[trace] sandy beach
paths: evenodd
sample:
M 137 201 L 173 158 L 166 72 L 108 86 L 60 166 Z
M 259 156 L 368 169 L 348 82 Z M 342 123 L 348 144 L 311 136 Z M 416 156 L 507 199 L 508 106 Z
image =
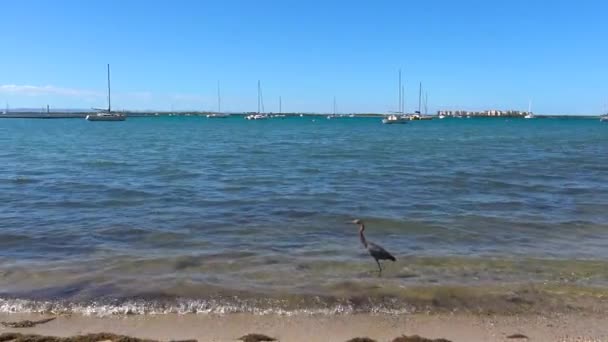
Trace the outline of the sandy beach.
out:
M 608 321 L 605 316 L 594 314 L 574 313 L 545 316 L 482 316 L 465 314 L 409 315 L 355 315 L 321 316 L 298 315 L 290 316 L 236 314 L 224 315 L 145 315 L 98 317 L 75 315 L 58 316 L 55 320 L 29 328 L 18 328 L 0 327 L 0 333 L 14 332 L 64 337 L 93 333 L 106 332 L 141 338 L 164 340 L 174 340 L 195 339 L 199 341 L 220 342 L 236 341 L 240 337 L 249 333 L 261 333 L 285 342 L 309 342 L 313 341 L 342 342 L 357 337 L 368 337 L 378 341 L 390 341 L 401 335 L 418 335 L 428 338 L 444 338 L 452 342 L 501 341 L 608 341 Z M 22 320 L 37 320 L 53 316 L 26 314 L 1 314 L 0 321 L 11 322 Z

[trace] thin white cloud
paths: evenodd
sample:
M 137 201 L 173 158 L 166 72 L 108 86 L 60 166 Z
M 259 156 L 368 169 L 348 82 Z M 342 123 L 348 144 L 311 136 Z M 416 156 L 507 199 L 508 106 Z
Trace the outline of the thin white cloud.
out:
M 54 95 L 59 96 L 82 97 L 97 97 L 104 96 L 101 92 L 96 91 L 81 89 L 67 88 L 51 86 L 49 85 L 45 86 L 23 85 L 18 85 L 10 84 L 8 85 L 0 85 L 0 93 L 29 96 L 35 96 Z

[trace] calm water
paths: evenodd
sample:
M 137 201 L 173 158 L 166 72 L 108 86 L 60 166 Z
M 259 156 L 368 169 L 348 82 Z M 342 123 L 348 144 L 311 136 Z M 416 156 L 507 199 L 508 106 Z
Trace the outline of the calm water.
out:
M 226 311 L 321 308 L 341 311 L 360 306 L 366 310 L 401 309 L 419 288 L 463 287 L 574 286 L 580 288 L 608 288 L 608 124 L 586 119 L 446 119 L 399 125 L 381 125 L 377 119 L 359 118 L 337 119 L 292 118 L 250 122 L 241 118 L 213 119 L 190 117 L 131 118 L 121 123 L 94 123 L 83 120 L 0 120 L 0 299 L 0 310 L 24 310 L 40 305 L 69 305 L 93 312 L 101 307 L 137 311 Z M 382 278 L 377 278 L 375 264 L 358 242 L 357 227 L 345 222 L 359 217 L 367 222 L 367 238 L 391 250 L 399 262 L 388 264 Z

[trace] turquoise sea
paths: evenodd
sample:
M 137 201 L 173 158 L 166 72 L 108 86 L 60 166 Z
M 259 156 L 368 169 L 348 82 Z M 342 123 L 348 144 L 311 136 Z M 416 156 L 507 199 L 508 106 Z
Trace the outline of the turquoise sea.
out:
M 608 293 L 608 125 L 596 119 L 450 119 L 412 122 L 405 125 L 382 125 L 378 118 L 353 118 L 295 117 L 250 122 L 239 117 L 218 120 L 199 117 L 133 117 L 124 122 L 89 122 L 82 119 L 0 119 L 0 311 L 77 311 L 93 313 L 208 312 L 409 312 L 423 307 L 474 308 L 480 301 L 490 309 L 555 304 L 577 297 L 594 301 Z M 359 243 L 356 226 L 346 222 L 358 218 L 366 222 L 367 238 L 395 254 L 397 263 L 387 263 L 382 277 L 378 277 L 375 263 Z

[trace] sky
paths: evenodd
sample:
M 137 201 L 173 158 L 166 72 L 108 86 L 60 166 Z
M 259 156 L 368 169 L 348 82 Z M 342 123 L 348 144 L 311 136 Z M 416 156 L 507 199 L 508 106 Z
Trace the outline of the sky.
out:
M 277 112 L 280 95 L 284 112 L 332 112 L 334 95 L 338 112 L 390 112 L 398 109 L 398 70 L 402 70 L 405 89 L 405 106 L 408 113 L 417 109 L 419 81 L 427 95 L 429 112 L 445 109 L 481 110 L 490 109 L 527 109 L 530 100 L 533 112 L 541 114 L 598 114 L 608 109 L 608 0 L 517 0 L 491 1 L 469 0 L 386 1 L 334 0 L 281 1 L 253 0 L 194 1 L 94 0 L 22 0 L 2 2 L 0 20 L 0 109 L 7 103 L 12 108 L 86 108 L 106 106 L 106 63 L 111 65 L 113 108 L 136 110 L 215 110 L 217 106 L 217 85 L 220 81 L 222 110 L 236 112 L 257 110 L 257 80 L 261 81 L 265 111 Z

